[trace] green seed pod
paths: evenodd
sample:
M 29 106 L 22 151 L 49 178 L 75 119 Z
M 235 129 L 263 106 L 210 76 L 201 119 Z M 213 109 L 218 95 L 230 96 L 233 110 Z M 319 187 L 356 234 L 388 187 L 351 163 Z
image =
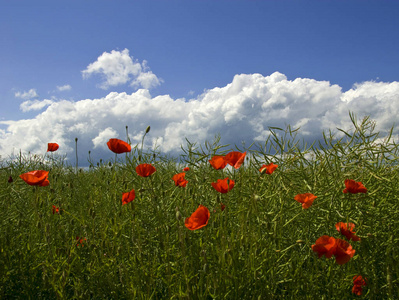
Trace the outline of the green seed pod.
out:
M 150 131 L 150 127 L 149 125 L 146 129 L 145 134 L 146 134 Z

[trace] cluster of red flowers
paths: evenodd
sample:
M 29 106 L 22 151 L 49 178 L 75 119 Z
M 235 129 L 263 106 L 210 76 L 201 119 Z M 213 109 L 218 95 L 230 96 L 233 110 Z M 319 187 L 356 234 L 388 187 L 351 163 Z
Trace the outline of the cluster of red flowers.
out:
M 363 278 L 361 275 L 357 275 L 353 277 L 353 284 L 352 293 L 353 293 L 359 296 L 362 295 L 363 288 L 362 287 L 367 285 L 366 282 L 367 282 L 367 278 Z

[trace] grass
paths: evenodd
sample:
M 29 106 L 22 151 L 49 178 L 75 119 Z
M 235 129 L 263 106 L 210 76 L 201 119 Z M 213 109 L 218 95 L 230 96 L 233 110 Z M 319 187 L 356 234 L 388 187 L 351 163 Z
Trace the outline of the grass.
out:
M 247 158 L 239 169 L 213 170 L 208 161 L 214 154 L 223 155 L 232 150 L 228 145 L 219 145 L 219 138 L 201 145 L 187 141 L 179 162 L 156 151 L 146 153 L 138 144 L 129 154 L 96 164 L 90 161 L 91 166 L 86 172 L 67 165 L 62 157 L 55 155 L 46 156 L 22 155 L 2 162 L 0 174 L 0 299 L 285 299 L 394 299 L 399 293 L 399 222 L 399 198 L 398 145 L 389 137 L 378 143 L 378 133 L 374 132 L 374 123 L 367 118 L 358 123 L 351 114 L 354 127 L 351 132 L 344 132 L 344 138 L 338 140 L 330 133 L 324 135 L 324 141 L 307 147 L 296 138 L 296 132 L 289 127 L 285 130 L 274 128 L 270 136 L 264 143 L 237 150 L 247 152 Z M 327 235 L 345 239 L 335 228 L 336 222 L 353 222 L 360 242 L 349 242 L 356 251 L 354 257 L 345 265 L 338 265 L 333 258 L 318 257 L 311 247 L 320 236 Z M 185 227 L 184 220 L 192 214 L 201 203 L 210 210 L 209 224 L 192 232 Z M 19 178 L 19 174 L 38 169 L 48 170 L 50 185 L 46 187 L 29 186 Z M 343 194 L 345 178 L 360 181 L 368 188 L 368 194 Z M 210 184 L 227 176 L 237 183 L 227 194 L 219 194 Z M 308 192 L 318 196 L 312 206 L 305 210 L 294 199 L 295 195 Z M 352 294 L 352 277 L 360 274 L 368 280 L 361 297 Z M 158 169 L 152 176 L 145 178 L 136 175 L 135 168 L 139 163 L 150 163 Z M 176 187 L 171 179 L 173 175 L 182 172 L 183 167 L 191 167 L 186 173 L 187 187 Z M 134 201 L 121 206 L 122 194 L 135 188 L 136 196 Z M 279 166 L 271 175 L 259 173 L 260 166 L 272 162 Z M 52 205 L 60 207 L 60 214 L 52 214 Z M 10 175 L 14 182 L 7 183 Z M 227 206 L 221 211 L 221 203 Z

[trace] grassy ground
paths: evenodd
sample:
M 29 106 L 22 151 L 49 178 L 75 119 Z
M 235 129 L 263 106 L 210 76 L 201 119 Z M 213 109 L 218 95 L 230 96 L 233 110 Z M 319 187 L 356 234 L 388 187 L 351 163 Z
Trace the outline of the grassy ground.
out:
M 89 170 L 77 172 L 56 155 L 43 157 L 30 155 L 3 162 L 0 174 L 0 299 L 295 299 L 394 299 L 399 293 L 399 222 L 399 197 L 398 146 L 389 139 L 377 144 L 378 135 L 373 131 L 375 125 L 367 118 L 358 123 L 354 120 L 354 129 L 339 141 L 326 133 L 324 142 L 316 145 L 299 147 L 295 131 L 274 129 L 269 139 L 264 144 L 238 150 L 247 152 L 247 158 L 239 169 L 228 167 L 222 170 L 213 170 L 208 161 L 214 154 L 223 155 L 234 149 L 219 144 L 217 139 L 202 146 L 187 142 L 179 163 L 159 153 L 144 153 L 136 146 L 129 155 L 119 154 L 115 160 L 92 164 Z M 336 222 L 353 222 L 360 242 L 349 241 L 356 253 L 347 264 L 340 265 L 332 258 L 319 257 L 310 247 L 323 235 L 345 239 L 335 228 Z M 205 227 L 193 231 L 186 228 L 183 222 L 202 204 L 210 210 L 209 222 Z M 18 175 L 33 170 L 48 170 L 50 185 L 46 187 L 29 186 Z M 361 181 L 368 190 L 366 194 L 343 194 L 345 178 Z M 227 177 L 235 181 L 235 187 L 225 195 L 216 191 L 210 183 Z M 139 163 L 151 163 L 158 170 L 146 179 L 137 175 L 135 168 Z M 300 193 L 313 193 L 317 198 L 309 209 L 305 209 L 293 198 Z M 354 275 L 366 276 L 367 282 L 360 297 L 352 293 Z M 171 177 L 181 172 L 184 167 L 191 168 L 186 173 L 187 187 L 176 187 Z M 258 168 L 271 162 L 279 166 L 272 174 L 261 174 Z M 122 206 L 122 195 L 132 189 L 137 192 L 134 201 Z M 53 205 L 59 208 L 61 214 L 53 213 Z M 10 175 L 14 182 L 7 183 Z M 227 206 L 222 212 L 221 203 Z

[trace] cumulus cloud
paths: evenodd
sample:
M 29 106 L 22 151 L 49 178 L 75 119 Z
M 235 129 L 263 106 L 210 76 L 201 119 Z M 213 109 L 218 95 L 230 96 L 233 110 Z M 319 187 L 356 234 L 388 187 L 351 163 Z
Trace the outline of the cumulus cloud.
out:
M 25 100 L 34 98 L 38 97 L 38 94 L 37 94 L 35 89 L 31 89 L 27 92 L 20 92 L 20 91 L 15 93 L 15 97 L 18 98 L 25 99 Z
M 149 89 L 157 86 L 161 84 L 162 80 L 157 77 L 156 75 L 151 72 L 145 60 L 141 63 L 129 55 L 129 49 L 125 49 L 121 51 L 112 50 L 110 53 L 106 52 L 99 56 L 96 61 L 88 65 L 86 69 L 82 71 L 83 78 L 87 78 L 94 74 L 101 74 L 105 80 L 99 87 L 103 89 L 107 89 L 112 86 L 122 85 L 128 83 L 132 86 L 139 88 L 144 88 Z
M 156 143 L 160 146 L 160 150 L 173 155 L 181 153 L 180 146 L 185 144 L 185 137 L 193 142 L 202 143 L 206 140 L 213 140 L 216 134 L 221 134 L 223 144 L 239 145 L 243 142 L 249 146 L 253 141 L 263 143 L 268 136 L 270 126 L 285 128 L 289 125 L 300 128 L 299 136 L 310 142 L 320 138 L 323 130 L 342 128 L 346 130 L 352 128 L 348 112 L 352 111 L 360 118 L 367 115 L 377 122 L 377 130 L 387 132 L 397 119 L 399 111 L 399 82 L 386 83 L 367 82 L 356 84 L 346 93 L 337 85 L 333 85 L 328 82 L 305 78 L 290 80 L 283 74 L 276 72 L 268 76 L 257 74 L 242 74 L 234 76 L 232 82 L 222 87 L 217 87 L 207 90 L 195 99 L 174 99 L 167 95 L 151 96 L 148 89 L 140 89 L 132 94 L 111 92 L 105 98 L 80 100 L 75 102 L 65 100 L 49 103 L 46 109 L 34 118 L 17 121 L 2 121 L 4 129 L 0 130 L 0 155 L 6 155 L 14 149 L 35 152 L 45 151 L 47 142 L 54 141 L 60 144 L 69 157 L 73 157 L 74 143 L 75 136 L 79 138 L 79 155 L 85 157 L 90 149 L 92 157 L 110 158 L 112 154 L 106 147 L 106 141 L 110 138 L 126 136 L 125 125 L 129 127 L 129 135 L 133 144 L 140 143 L 146 127 L 151 124 L 151 130 L 146 139 L 146 148 Z
M 68 84 L 61 86 L 57 86 L 57 90 L 60 91 L 67 91 L 72 89 L 72 87 Z
M 40 110 L 49 105 L 53 103 L 54 101 L 47 99 L 43 100 L 27 100 L 20 104 L 20 109 L 24 112 L 30 111 L 33 110 Z

